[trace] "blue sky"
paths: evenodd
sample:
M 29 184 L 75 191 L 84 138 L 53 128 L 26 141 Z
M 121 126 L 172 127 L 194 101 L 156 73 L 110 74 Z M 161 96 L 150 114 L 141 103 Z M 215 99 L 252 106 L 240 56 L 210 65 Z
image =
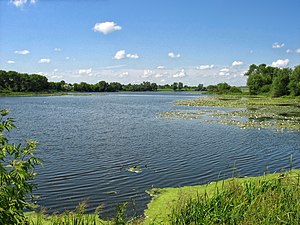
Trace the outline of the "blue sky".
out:
M 47 76 L 50 81 L 82 82 L 95 83 L 101 80 L 105 80 L 109 82 L 116 81 L 123 83 L 139 83 L 143 81 L 149 81 L 163 84 L 181 81 L 185 84 L 192 85 L 202 83 L 206 85 L 224 82 L 234 85 L 245 85 L 247 79 L 242 75 L 252 63 L 258 64 L 263 63 L 280 67 L 293 67 L 300 64 L 300 0 L 272 1 L 260 0 L 161 0 L 12 0 L 0 0 L 0 70 L 15 70 L 19 72 L 38 73 Z

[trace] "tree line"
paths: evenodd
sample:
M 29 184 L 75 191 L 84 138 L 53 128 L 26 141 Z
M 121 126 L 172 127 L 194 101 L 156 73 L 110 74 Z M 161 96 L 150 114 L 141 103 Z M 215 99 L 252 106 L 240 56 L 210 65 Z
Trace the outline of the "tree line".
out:
M 159 85 L 149 82 L 143 82 L 139 84 L 122 84 L 118 82 L 113 82 L 109 83 L 105 81 L 100 81 L 95 84 L 89 84 L 85 82 L 71 84 L 64 81 L 56 82 L 49 82 L 46 76 L 34 74 L 19 73 L 15 71 L 8 71 L 0 70 L 0 92 L 73 92 L 105 92 L 128 91 L 153 91 L 162 90 L 185 91 L 206 91 L 210 93 L 226 94 L 229 93 L 240 93 L 242 89 L 225 83 L 220 83 L 216 85 L 209 85 L 206 87 L 202 84 L 195 86 L 191 86 L 185 85 L 181 82 L 174 82 L 173 84 Z M 300 65 L 295 67 L 294 69 L 288 68 L 283 68 L 283 69 L 262 64 L 258 65 L 252 64 L 244 76 L 248 76 L 247 85 L 250 94 L 254 95 L 259 94 L 267 94 L 276 97 L 287 95 L 300 96 Z
M 71 84 L 64 81 L 56 82 L 49 82 L 47 77 L 37 74 L 33 74 L 19 73 L 15 71 L 8 71 L 0 70 L 0 92 L 63 92 L 67 91 L 86 92 L 104 92 L 127 91 L 157 91 L 158 87 L 157 83 L 143 82 L 140 84 L 130 84 L 124 85 L 117 82 L 113 82 L 109 83 L 105 81 L 101 81 L 95 84 L 89 84 L 85 82 Z
M 105 81 L 100 81 L 95 84 L 89 84 L 85 82 L 76 83 L 72 84 L 64 81 L 56 82 L 49 82 L 47 77 L 37 74 L 33 74 L 19 73 L 15 71 L 8 71 L 0 70 L 0 92 L 73 92 L 71 91 L 80 92 L 106 92 L 129 91 L 155 91 L 159 90 L 188 91 L 207 91 L 217 93 L 238 92 L 239 90 L 237 87 L 231 86 L 226 83 L 221 83 L 217 85 L 210 85 L 206 87 L 202 84 L 200 84 L 197 86 L 191 86 L 185 85 L 181 82 L 175 82 L 171 84 L 159 85 L 155 83 L 147 82 L 143 82 L 139 84 L 122 84 L 118 82 L 113 82 L 109 83 Z
M 247 83 L 249 90 L 250 94 L 254 95 L 261 94 L 268 94 L 274 97 L 278 97 L 287 95 L 298 96 L 300 95 L 300 64 L 293 69 L 289 68 L 280 68 L 269 66 L 265 64 L 256 65 L 252 64 L 249 69 L 245 74 L 245 76 L 248 76 Z

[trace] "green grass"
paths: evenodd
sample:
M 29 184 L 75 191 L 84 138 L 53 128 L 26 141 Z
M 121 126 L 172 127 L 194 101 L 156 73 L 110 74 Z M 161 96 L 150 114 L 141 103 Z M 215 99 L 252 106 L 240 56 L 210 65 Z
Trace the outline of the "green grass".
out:
M 49 215 L 46 214 L 46 210 L 42 209 L 38 212 L 29 212 L 25 213 L 29 223 L 28 225 L 88 225 L 129 225 L 142 224 L 143 220 L 141 217 L 130 216 L 126 213 L 127 209 L 127 203 L 120 204 L 116 206 L 115 215 L 109 220 L 104 220 L 100 218 L 101 209 L 101 205 L 95 209 L 95 213 L 91 214 L 85 214 L 86 205 L 87 206 L 85 202 L 81 202 L 78 206 L 74 211 L 66 211 L 62 213 L 56 213 Z
M 290 172 L 265 175 L 260 177 L 240 178 L 229 179 L 224 181 L 216 182 L 207 185 L 176 188 L 154 189 L 152 191 L 153 198 L 145 212 L 146 216 L 144 224 L 300 224 L 300 194 L 299 183 L 300 171 L 294 170 Z
M 97 225 L 112 224 L 112 223 L 100 219 L 99 215 L 101 210 L 101 206 L 96 209 L 94 214 L 85 214 L 86 203 L 82 201 L 77 207 L 74 212 L 72 211 L 66 211 L 60 214 L 57 214 L 47 215 L 45 210 L 43 210 L 43 209 L 38 212 L 30 212 L 25 214 L 28 219 L 30 225 L 57 225 L 61 224 L 70 225 L 91 225 L 89 224 Z
M 109 221 L 104 221 L 99 218 L 99 209 L 93 214 L 84 214 L 85 204 L 80 204 L 74 212 L 65 212 L 61 214 L 46 215 L 45 212 L 27 213 L 30 225 L 54 225 L 58 224 L 73 225 L 79 224 L 84 225 L 93 224 L 114 225 L 131 224 L 161 225 L 176 224 L 300 224 L 300 170 L 292 170 L 288 172 L 270 174 L 257 177 L 233 178 L 199 186 L 189 186 L 177 188 L 173 188 L 153 189 L 148 192 L 153 198 L 145 211 L 145 218 L 128 217 L 126 214 L 126 203 L 121 205 L 117 206 L 115 216 Z M 290 160 L 290 168 L 292 168 L 292 157 Z

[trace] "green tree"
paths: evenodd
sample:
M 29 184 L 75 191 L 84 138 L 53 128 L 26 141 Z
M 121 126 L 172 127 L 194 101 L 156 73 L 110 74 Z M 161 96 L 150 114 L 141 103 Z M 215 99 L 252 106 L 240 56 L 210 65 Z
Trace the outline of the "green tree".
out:
M 180 82 L 178 84 L 178 90 L 182 90 L 183 86 L 183 84 L 184 83 Z
M 264 83 L 263 77 L 259 74 L 255 73 L 248 77 L 247 81 L 247 85 L 249 88 L 249 90 L 250 94 L 255 95 L 259 93 L 260 93 L 260 91 Z
M 203 91 L 204 89 L 204 85 L 202 84 L 198 84 L 198 85 L 195 89 L 195 91 Z
M 271 84 L 279 69 L 279 68 L 267 66 L 266 64 L 261 64 L 258 66 L 254 64 L 252 64 L 249 68 L 249 69 L 245 74 L 245 76 L 248 76 L 247 85 L 249 89 L 250 94 L 257 94 L 265 92 L 269 92 L 271 89 Z
M 24 213 L 24 209 L 32 209 L 32 204 L 27 201 L 30 197 L 34 197 L 31 195 L 33 188 L 37 186 L 31 181 L 35 178 L 34 167 L 42 163 L 40 159 L 34 156 L 37 144 L 35 141 L 28 141 L 24 147 L 20 144 L 17 145 L 10 143 L 8 139 L 4 136 L 5 132 L 9 132 L 14 127 L 14 120 L 7 117 L 9 111 L 5 110 L 0 110 L 0 190 L 1 188 L 0 197 L 0 224 L 24 224 L 27 222 Z
M 218 91 L 217 85 L 208 85 L 207 87 L 207 91 L 213 93 Z
M 174 91 L 176 91 L 178 88 L 178 83 L 176 82 L 174 82 L 171 86 Z
M 122 89 L 122 84 L 118 82 L 111 82 L 108 86 L 107 91 L 115 92 L 123 90 Z
M 286 95 L 290 94 L 289 93 L 288 87 L 289 83 L 289 79 L 291 72 L 291 70 L 286 68 L 284 69 L 278 70 L 276 76 L 273 80 L 272 85 L 272 96 L 274 97 L 278 97 Z
M 221 83 L 217 84 L 217 89 L 218 93 L 222 94 L 225 93 L 229 92 L 229 91 L 231 87 L 230 85 L 225 82 L 223 83 Z
M 95 91 L 99 92 L 103 92 L 107 91 L 108 87 L 108 83 L 104 81 L 102 81 L 98 82 L 95 86 Z
M 289 87 L 291 95 L 295 96 L 299 96 L 300 94 L 300 65 L 296 67 L 295 68 L 292 73 L 290 77 Z

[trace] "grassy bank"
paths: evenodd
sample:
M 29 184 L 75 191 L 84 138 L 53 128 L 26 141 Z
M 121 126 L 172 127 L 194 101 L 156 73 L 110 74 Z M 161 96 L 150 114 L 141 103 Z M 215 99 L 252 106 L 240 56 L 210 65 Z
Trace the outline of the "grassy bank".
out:
M 144 218 L 127 218 L 125 211 L 125 205 L 119 207 L 114 217 L 109 221 L 100 220 L 96 209 L 95 214 L 84 214 L 84 204 L 79 205 L 75 212 L 66 212 L 62 214 L 46 216 L 43 212 L 37 213 L 27 213 L 26 215 L 29 219 L 29 224 L 34 225 L 47 224 L 45 225 L 64 224 L 68 225 L 83 224 L 102 224 L 106 225 L 123 224 L 138 224 L 155 225 L 160 224 L 164 225 L 173 224 L 300 224 L 300 170 L 292 170 L 288 172 L 269 174 L 257 177 L 233 178 L 199 186 L 190 186 L 175 188 L 152 189 L 148 192 L 152 197 L 151 201 L 148 205 Z
M 143 224 L 299 224 L 300 220 L 300 204 L 299 199 L 300 195 L 299 184 L 300 171 L 295 170 L 285 173 L 270 174 L 258 177 L 240 178 L 229 179 L 224 181 L 214 182 L 207 185 L 176 188 L 153 189 L 151 192 L 153 198 L 145 212 L 146 218 Z
M 214 123 L 219 123 L 231 125 L 235 125 L 241 128 L 260 128 L 271 127 L 277 129 L 281 129 L 300 130 L 300 97 L 288 97 L 274 98 L 263 96 L 243 96 L 221 95 L 219 96 L 212 96 L 189 100 L 181 100 L 176 102 L 175 104 L 181 106 L 189 106 L 200 107 L 200 110 L 186 111 L 176 111 L 166 112 L 161 114 L 163 117 L 172 118 L 176 117 L 186 119 L 200 119 L 205 117 L 205 122 Z M 230 112 L 222 110 L 222 108 L 232 108 Z M 201 109 L 201 107 L 214 107 L 211 109 Z

